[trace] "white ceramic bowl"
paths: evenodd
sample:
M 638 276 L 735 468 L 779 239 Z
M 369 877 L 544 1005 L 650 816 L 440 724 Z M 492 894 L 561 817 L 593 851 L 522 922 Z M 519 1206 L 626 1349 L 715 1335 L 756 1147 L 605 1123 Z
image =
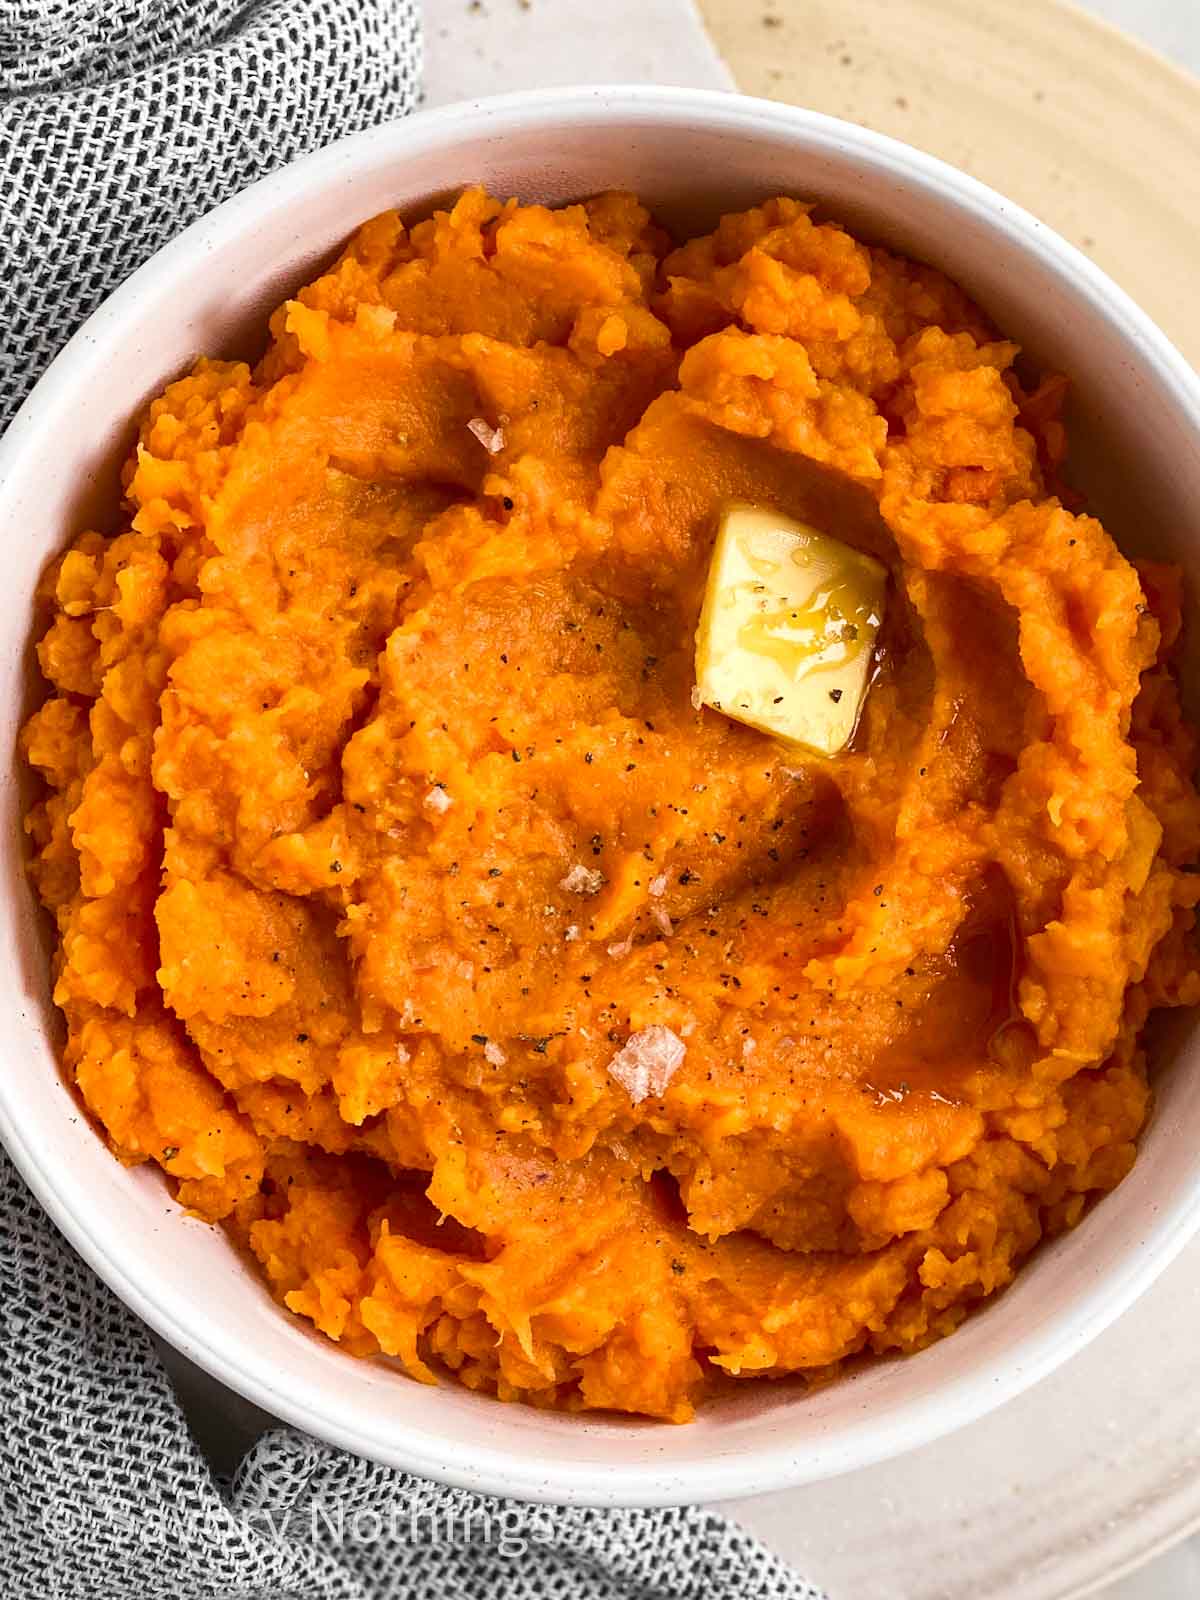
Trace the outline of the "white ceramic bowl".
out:
M 901 144 L 819 115 L 724 94 L 655 88 L 593 88 L 518 95 L 431 112 L 348 139 L 255 185 L 185 232 L 118 290 L 58 357 L 0 444 L 0 512 L 9 598 L 0 618 L 0 714 L 9 751 L 28 700 L 30 600 L 39 571 L 96 507 L 109 505 L 136 411 L 198 352 L 256 354 L 267 311 L 315 270 L 361 219 L 395 204 L 412 214 L 477 179 L 502 194 L 557 203 L 614 185 L 637 190 L 668 223 L 695 232 L 725 211 L 782 191 L 819 201 L 859 231 L 949 271 L 1037 358 L 1072 375 L 1079 475 L 1122 542 L 1200 567 L 1200 382 L 1159 331 L 1092 263 L 1032 217 L 966 176 Z M 978 1417 L 1065 1361 L 1133 1301 L 1200 1225 L 1200 1062 L 1186 1022 L 1162 1034 L 1156 1106 L 1135 1171 L 1076 1231 L 1037 1254 L 1009 1290 L 950 1339 L 911 1359 L 888 1362 L 806 1397 L 796 1385 L 751 1384 L 686 1427 L 556 1414 L 500 1404 L 453 1387 L 423 1388 L 384 1366 L 352 1360 L 280 1310 L 218 1232 L 181 1215 L 154 1171 L 122 1169 L 94 1134 L 58 1073 L 43 929 L 21 870 L 19 775 L 5 769 L 0 954 L 11 997 L 0 1024 L 0 1134 L 37 1195 L 77 1250 L 136 1313 L 193 1361 L 270 1412 L 359 1453 L 455 1484 L 534 1500 L 643 1505 L 739 1496 L 827 1477 L 906 1450 Z

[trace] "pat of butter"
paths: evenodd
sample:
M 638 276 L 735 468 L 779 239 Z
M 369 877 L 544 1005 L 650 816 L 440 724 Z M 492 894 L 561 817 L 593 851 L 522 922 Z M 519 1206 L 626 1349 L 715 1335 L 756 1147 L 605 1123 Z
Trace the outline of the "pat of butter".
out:
M 887 572 L 879 562 L 812 528 L 771 511 L 747 505 L 731 505 L 723 515 L 710 566 L 706 594 L 696 638 L 696 681 L 700 703 L 771 735 L 829 756 L 838 753 L 850 742 L 864 697 L 883 611 Z

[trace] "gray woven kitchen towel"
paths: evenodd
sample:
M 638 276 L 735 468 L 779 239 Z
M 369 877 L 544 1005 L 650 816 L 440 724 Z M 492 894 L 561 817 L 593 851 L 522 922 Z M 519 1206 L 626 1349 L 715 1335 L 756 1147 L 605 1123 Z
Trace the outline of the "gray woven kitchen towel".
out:
M 0 1600 L 366 1600 L 566 1600 L 669 1595 L 698 1600 L 821 1600 L 816 1592 L 728 1521 L 693 1509 L 630 1513 L 540 1509 L 444 1489 L 348 1455 L 291 1430 L 268 1432 L 249 1452 L 231 1484 L 217 1483 L 194 1441 L 145 1330 L 66 1246 L 0 1149 Z M 253 178 L 338 135 L 413 108 L 421 55 L 415 0 L 0 0 L 0 427 L 4 426 L 43 367 L 88 313 L 123 277 L 183 225 Z
M 411 110 L 417 101 L 421 54 L 417 0 L 0 0 L 0 427 L 48 360 L 110 290 L 184 225 L 248 182 L 331 139 Z

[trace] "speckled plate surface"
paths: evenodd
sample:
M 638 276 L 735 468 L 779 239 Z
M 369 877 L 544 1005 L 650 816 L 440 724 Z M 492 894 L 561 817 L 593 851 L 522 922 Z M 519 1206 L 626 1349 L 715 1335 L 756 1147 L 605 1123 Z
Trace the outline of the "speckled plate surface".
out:
M 1200 252 L 1200 82 L 1076 8 L 1049 0 L 700 0 L 712 35 L 742 89 L 849 118 L 931 151 L 1014 197 L 1094 256 L 1163 326 L 1194 363 L 1200 364 L 1200 298 L 1194 289 Z M 1107 1584 L 1200 1525 L 1200 1245 L 1194 1245 L 1120 1322 L 1059 1373 L 988 1418 L 932 1446 L 845 1478 L 727 1508 L 841 1600 L 1067 1600 Z
M 1200 364 L 1200 297 L 1194 292 L 1200 247 L 1200 82 L 1118 31 L 1058 0 L 699 0 L 711 34 L 743 91 L 784 100 L 859 122 L 931 152 L 1003 191 L 1085 249 L 1154 317 L 1195 364 Z

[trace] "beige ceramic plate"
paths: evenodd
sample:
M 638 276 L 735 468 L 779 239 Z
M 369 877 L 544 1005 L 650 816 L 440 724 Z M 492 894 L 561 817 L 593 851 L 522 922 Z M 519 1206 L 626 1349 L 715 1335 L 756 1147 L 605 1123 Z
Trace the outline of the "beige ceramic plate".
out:
M 1200 366 L 1200 298 L 1195 288 L 1200 249 L 1200 83 L 1085 13 L 1049 0 L 700 0 L 710 30 L 742 89 L 858 121 L 935 153 L 1012 196 L 1093 255 L 1160 323 L 1192 361 Z M 867 1600 L 1063 1600 L 1103 1585 L 1200 1524 L 1200 1246 L 1193 1245 L 1123 1320 L 1059 1373 L 982 1422 L 887 1465 L 798 1491 L 729 1508 L 834 1595 Z
M 1195 290 L 1200 251 L 1200 83 L 1124 35 L 1071 6 L 1044 0 L 699 0 L 711 33 L 743 92 L 776 98 L 853 120 L 927 150 L 1001 190 L 1086 250 L 1156 319 L 1194 363 L 1200 366 L 1200 299 Z

